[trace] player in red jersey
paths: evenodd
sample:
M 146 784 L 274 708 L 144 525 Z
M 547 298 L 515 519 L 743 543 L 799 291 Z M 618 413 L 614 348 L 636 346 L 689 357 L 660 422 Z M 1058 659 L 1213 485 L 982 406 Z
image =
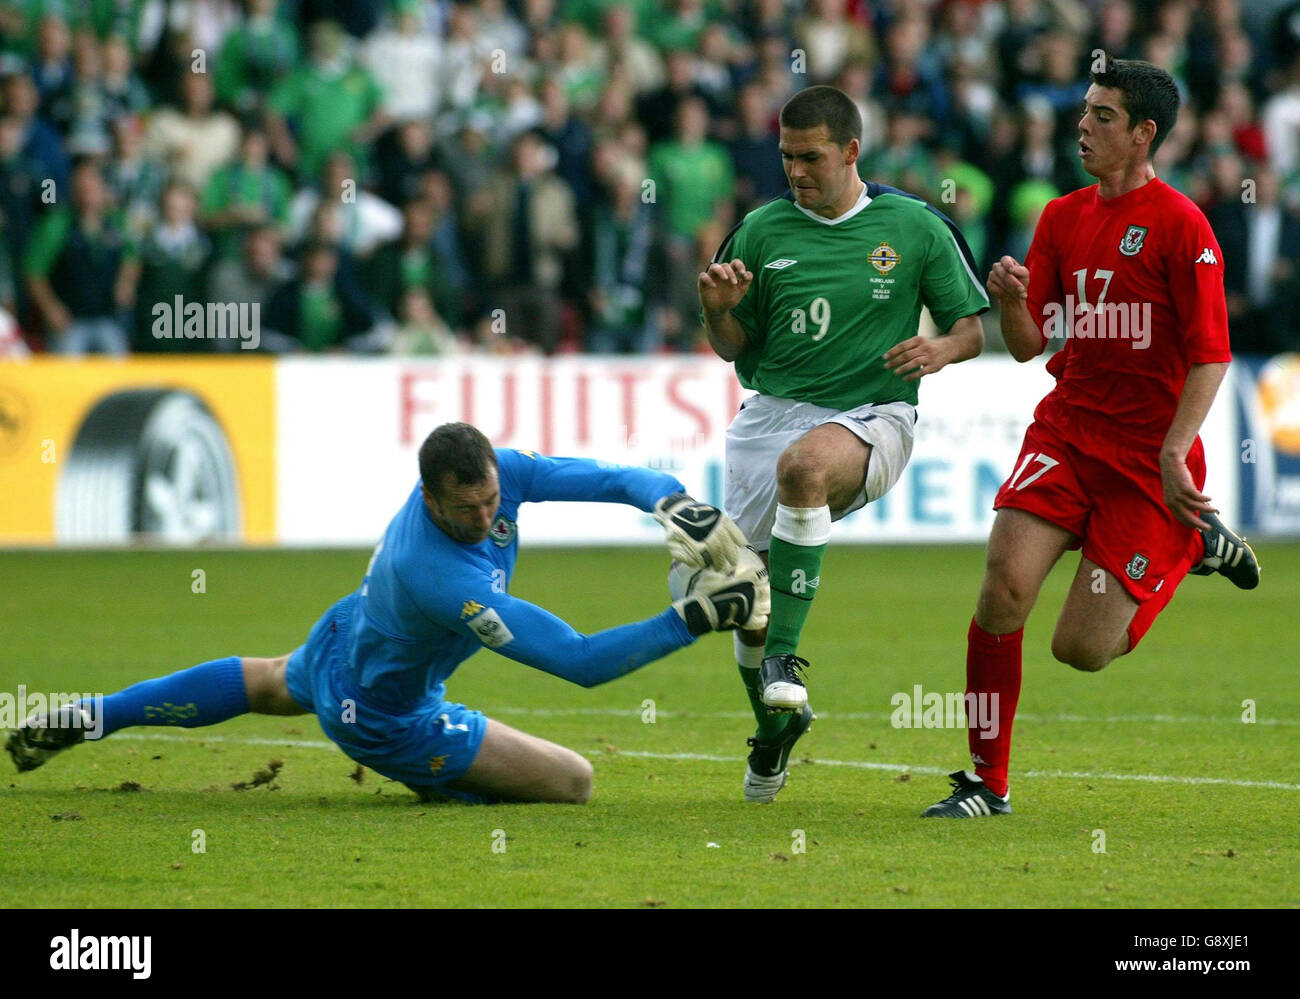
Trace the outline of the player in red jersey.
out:
M 1021 684 L 1023 626 L 1047 574 L 1067 549 L 1083 551 L 1052 639 L 1052 654 L 1060 661 L 1090 673 L 1134 649 L 1188 572 L 1221 572 L 1243 589 L 1257 586 L 1260 568 L 1248 544 L 1222 524 L 1204 488 L 1206 460 L 1198 432 L 1230 363 L 1221 250 L 1204 215 L 1190 200 L 1155 177 L 1151 157 L 1176 120 L 1180 100 L 1168 73 L 1146 62 L 1108 59 L 1092 76 L 1078 128 L 1081 163 L 1100 183 L 1053 200 L 1042 214 L 1024 265 L 1004 256 L 991 271 L 987 290 L 1001 302 L 1001 327 L 1009 352 L 1021 363 L 1042 354 L 1050 337 L 1065 337 L 1064 347 L 1046 365 L 1058 383 L 1037 407 L 1014 471 L 997 494 L 984 578 L 968 634 L 967 702 L 998 725 L 967 729 L 974 770 L 953 773 L 953 795 L 925 810 L 924 816 L 961 817 L 1009 813 L 1007 779 L 1011 732 Z

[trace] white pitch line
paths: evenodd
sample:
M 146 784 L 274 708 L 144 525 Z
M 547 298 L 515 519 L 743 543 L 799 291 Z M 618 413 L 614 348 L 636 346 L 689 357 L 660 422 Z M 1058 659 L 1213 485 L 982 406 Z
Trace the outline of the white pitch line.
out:
M 109 737 L 115 741 L 121 739 L 127 740 L 168 742 L 193 744 L 204 743 L 279 746 L 288 746 L 297 748 L 341 750 L 333 743 L 328 741 L 287 738 L 206 736 L 185 736 L 162 733 L 146 733 L 132 732 L 115 734 Z
M 1162 775 L 1127 775 L 1103 773 L 1095 774 L 1079 772 L 1053 771 L 1026 771 L 1023 776 L 1033 778 L 1087 779 L 1187 784 L 1192 785 L 1223 785 L 1239 787 L 1252 787 L 1300 791 L 1300 785 L 1269 781 L 1250 781 L 1222 778 L 1198 777 L 1185 777 Z
M 790 766 L 803 765 L 836 766 L 896 772 L 903 771 L 926 775 L 947 775 L 950 771 L 939 767 L 859 761 L 848 761 L 817 759 L 805 763 L 799 760 L 790 761 Z M 610 754 L 600 750 L 590 750 L 587 755 L 597 758 L 612 755 L 655 759 L 678 760 L 694 760 L 725 763 L 742 763 L 742 758 L 709 754 L 687 753 L 658 753 L 646 751 L 620 750 L 616 753 Z M 1295 789 L 1300 790 L 1300 784 Z
M 1137 775 L 1052 771 L 1028 771 L 1018 775 L 1028 778 L 1082 779 L 1189 784 L 1209 784 L 1300 791 L 1300 785 L 1269 781 L 1247 781 L 1224 778 L 1186 777 L 1166 775 Z M 791 761 L 790 766 L 803 765 L 851 767 L 857 769 L 880 770 L 896 772 L 901 771 L 927 775 L 947 775 L 950 771 L 939 767 L 873 762 L 814 759 L 805 763 L 799 760 Z M 739 758 L 687 753 L 675 754 L 620 750 L 616 755 L 657 759 L 703 760 L 713 762 L 739 763 Z M 608 755 L 596 750 L 587 754 L 596 757 Z
M 1244 725 L 1239 715 L 1220 717 L 1165 715 L 1160 714 L 1093 716 L 1070 714 L 1051 714 L 1017 713 L 1016 722 L 1053 723 L 1089 723 L 1108 724 L 1131 723 L 1206 724 Z M 538 717 L 597 716 L 639 718 L 644 710 L 640 708 L 533 708 L 505 706 L 480 709 L 490 717 L 496 714 L 511 714 Z M 715 719 L 752 718 L 751 711 L 724 711 L 698 712 L 657 709 L 655 717 Z M 893 717 L 893 712 L 835 712 L 818 710 L 817 720 L 888 721 Z M 1300 725 L 1300 719 L 1284 718 L 1260 718 L 1248 724 L 1293 726 Z
M 1049 779 L 1073 779 L 1209 785 L 1300 791 L 1300 785 L 1271 781 L 1254 781 L 1223 778 L 1052 771 L 1027 771 L 1015 776 Z M 207 736 L 191 737 L 160 733 L 119 733 L 111 737 L 116 740 L 125 740 L 275 746 L 339 751 L 337 746 L 328 741 L 285 738 Z M 796 759 L 790 765 L 809 765 L 911 773 L 941 776 L 950 772 L 944 768 L 922 765 L 846 760 L 816 759 L 806 764 Z M 620 750 L 613 754 L 600 750 L 588 750 L 588 756 L 601 758 L 611 755 L 650 759 L 711 762 L 738 764 L 743 758 L 701 753 L 660 753 L 648 751 Z

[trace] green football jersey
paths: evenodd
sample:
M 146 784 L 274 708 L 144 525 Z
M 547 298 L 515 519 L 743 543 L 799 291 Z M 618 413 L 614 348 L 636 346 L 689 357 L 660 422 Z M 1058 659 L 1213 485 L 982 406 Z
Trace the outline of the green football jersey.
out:
M 722 244 L 714 262 L 740 258 L 755 276 L 745 296 L 732 312 L 750 341 L 735 363 L 741 385 L 765 394 L 842 410 L 902 400 L 916 406 L 918 384 L 884 368 L 884 352 L 917 334 L 923 304 L 943 332 L 959 319 L 985 311 L 989 304 L 968 247 L 953 222 L 918 198 L 889 187 L 868 182 L 863 202 L 834 223 L 799 208 L 788 194 L 751 211 Z

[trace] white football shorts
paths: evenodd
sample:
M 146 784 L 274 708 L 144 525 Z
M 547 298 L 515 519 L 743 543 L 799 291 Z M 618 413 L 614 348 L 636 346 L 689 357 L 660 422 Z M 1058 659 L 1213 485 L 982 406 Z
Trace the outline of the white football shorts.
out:
M 752 546 L 760 552 L 768 550 L 777 507 L 776 465 L 783 450 L 815 427 L 828 423 L 839 423 L 872 448 L 863 490 L 853 503 L 841 510 L 832 510 L 832 520 L 837 520 L 886 494 L 898 481 L 909 459 L 913 448 L 916 408 L 905 402 L 870 404 L 846 411 L 759 394 L 746 399 L 726 432 L 725 469 L 725 510 L 745 534 Z

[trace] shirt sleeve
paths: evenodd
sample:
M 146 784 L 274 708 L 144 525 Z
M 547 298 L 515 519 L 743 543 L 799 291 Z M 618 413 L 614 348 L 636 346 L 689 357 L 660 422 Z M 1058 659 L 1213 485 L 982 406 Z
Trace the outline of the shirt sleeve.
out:
M 1226 362 L 1231 360 L 1224 285 L 1224 265 L 1222 251 L 1207 219 L 1198 209 L 1183 228 L 1183 237 L 1170 259 L 1169 293 L 1182 336 L 1182 350 L 1189 364 Z
M 677 611 L 670 607 L 652 618 L 587 635 L 580 633 L 562 619 L 540 607 L 507 594 L 494 594 L 490 604 L 461 624 L 486 647 L 506 657 L 584 687 L 592 687 L 623 676 L 694 641 Z
M 973 255 L 956 225 L 939 211 L 927 205 L 926 211 L 933 234 L 930 255 L 922 274 L 921 292 L 923 300 L 939 329 L 946 333 L 958 319 L 984 312 L 989 306 L 988 297 L 976 273 Z
M 1046 346 L 1048 338 L 1045 329 L 1045 311 L 1049 305 L 1054 305 L 1059 310 L 1064 305 L 1064 294 L 1059 277 L 1059 266 L 1053 236 L 1057 214 L 1054 210 L 1054 202 L 1049 202 L 1038 221 L 1028 253 L 1024 262 L 1030 273 L 1027 302 L 1028 311 L 1040 334 L 1042 347 Z
M 579 632 L 559 617 L 530 602 L 499 592 L 486 573 L 467 567 L 448 566 L 436 586 L 427 579 L 405 580 L 404 587 L 426 618 L 453 632 L 468 636 L 498 654 L 587 688 L 613 680 L 695 641 L 678 612 L 670 606 L 654 617 L 587 635 Z
M 504 494 L 516 498 L 518 502 L 570 501 L 623 503 L 651 513 L 656 501 L 674 492 L 685 492 L 685 487 L 674 477 L 651 469 L 612 464 L 583 458 L 555 458 L 524 451 L 500 449 L 497 453 Z
M 23 274 L 27 277 L 44 277 L 48 275 L 64 246 L 71 226 L 71 217 L 68 211 L 52 211 L 40 220 L 30 238 L 23 260 Z

